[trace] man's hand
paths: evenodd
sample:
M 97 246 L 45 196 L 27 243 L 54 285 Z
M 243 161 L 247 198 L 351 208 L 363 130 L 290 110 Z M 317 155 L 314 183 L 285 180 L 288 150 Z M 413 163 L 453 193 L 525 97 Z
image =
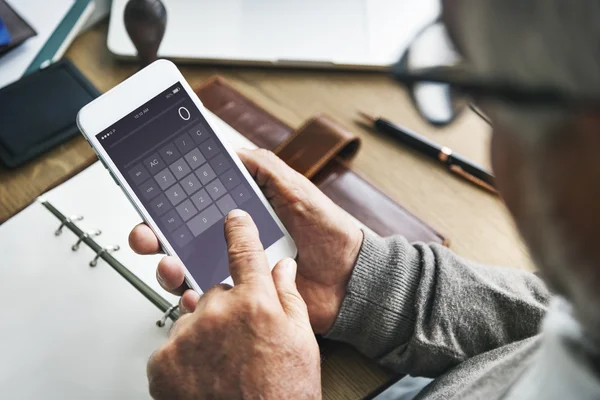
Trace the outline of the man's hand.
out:
M 316 333 L 326 333 L 333 325 L 346 292 L 346 287 L 363 240 L 362 232 L 344 212 L 307 179 L 289 167 L 272 153 L 264 150 L 243 150 L 238 153 L 292 236 L 298 248 L 298 272 L 296 280 L 298 289 L 307 305 L 312 326 Z M 180 303 L 184 310 L 193 311 L 198 298 L 197 294 L 182 287 L 184 280 L 184 274 L 181 266 L 174 258 L 166 257 L 159 263 L 157 274 L 159 280 L 165 289 L 182 296 Z M 152 231 L 144 224 L 135 227 L 130 236 L 130 245 L 139 254 L 151 254 L 159 251 L 159 243 Z
M 153 355 L 147 369 L 151 396 L 156 399 L 252 398 L 269 399 L 321 399 L 321 394 L 319 349 L 311 328 L 306 307 L 295 285 L 296 263 L 291 259 L 283 259 L 271 272 L 259 238 L 258 231 L 250 216 L 241 210 L 234 210 L 229 214 L 225 223 L 225 234 L 228 246 L 230 272 L 235 286 L 219 285 L 212 288 L 201 297 L 194 312 L 182 316 L 173 327 L 168 342 Z

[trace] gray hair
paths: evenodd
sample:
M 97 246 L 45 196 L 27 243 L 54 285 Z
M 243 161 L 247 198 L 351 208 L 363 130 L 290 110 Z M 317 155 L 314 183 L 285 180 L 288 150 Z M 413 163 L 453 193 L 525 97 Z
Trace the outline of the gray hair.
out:
M 518 85 L 551 87 L 575 96 L 600 96 L 600 1 L 591 0 L 449 0 L 447 7 L 455 10 L 458 17 L 451 28 L 475 72 L 483 78 L 511 81 Z M 556 123 L 559 115 L 544 113 L 531 114 L 522 110 L 511 110 L 502 117 L 517 121 L 520 126 L 534 133 L 546 130 L 548 124 Z

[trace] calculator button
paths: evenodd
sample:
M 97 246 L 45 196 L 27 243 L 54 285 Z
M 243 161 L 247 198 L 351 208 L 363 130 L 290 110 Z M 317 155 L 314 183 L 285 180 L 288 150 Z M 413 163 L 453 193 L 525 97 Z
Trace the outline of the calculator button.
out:
M 185 225 L 180 228 L 176 230 L 173 234 L 174 241 L 179 247 L 183 247 L 190 243 L 193 239 L 193 237 L 188 228 Z
M 179 152 L 174 144 L 175 143 L 170 143 L 162 148 L 159 152 L 160 156 L 165 160 L 165 162 L 169 164 L 175 161 L 180 157 L 180 153 Z
M 237 187 L 233 189 L 230 193 L 233 198 L 238 205 L 240 205 L 244 202 L 248 200 L 250 197 L 250 195 L 247 189 L 244 184 L 242 184 Z
M 147 180 L 150 176 L 149 174 L 142 164 L 137 164 L 137 165 L 128 171 L 129 175 L 136 186 Z
M 230 169 L 230 170 L 223 174 L 220 178 L 225 187 L 229 190 L 233 189 L 235 187 L 240 183 L 240 179 L 238 175 L 234 169 Z
M 223 198 L 219 199 L 216 203 L 223 215 L 227 215 L 229 212 L 237 207 L 237 205 L 229 194 L 228 194 L 223 197 Z
M 208 163 L 202 166 L 197 170 L 195 172 L 196 175 L 199 179 L 201 183 L 205 185 L 209 182 L 216 177 L 216 175 L 212 168 L 210 167 Z
M 193 143 L 190 137 L 187 133 L 182 135 L 178 138 L 174 142 L 181 154 L 185 154 L 192 150 L 195 146 L 194 141 Z
M 144 165 L 152 175 L 153 175 L 165 168 L 165 164 L 158 154 L 159 153 L 154 153 L 154 154 L 144 160 Z
M 206 185 L 206 189 L 210 196 L 215 200 L 220 197 L 226 194 L 226 190 L 222 183 L 219 179 L 217 179 Z
M 185 155 L 185 159 L 194 171 L 196 169 L 203 164 L 206 160 L 204 156 L 203 156 L 198 148 L 196 148 L 193 150 Z
M 214 224 L 222 219 L 222 215 L 221 214 L 215 205 L 211 205 L 210 207 L 192 219 L 187 223 L 187 226 L 192 232 L 195 237 L 199 236 L 201 234 Z
M 175 208 L 176 209 L 180 216 L 184 221 L 188 220 L 198 213 L 198 212 L 190 200 L 188 199 Z
M 185 159 L 181 158 L 169 166 L 170 169 L 173 173 L 176 179 L 180 180 L 181 179 L 192 171 L 184 160 Z
M 227 159 L 223 153 L 222 153 L 218 155 L 217 155 L 214 159 L 210 161 L 210 164 L 213 169 L 216 173 L 218 175 L 220 175 L 230 167 L 230 163 Z
M 194 174 L 191 174 L 187 176 L 187 177 L 180 181 L 180 183 L 185 191 L 189 195 L 193 193 L 202 187 L 202 185 Z
M 165 191 L 165 192 L 167 196 L 170 201 L 174 206 L 180 203 L 186 198 L 186 194 L 178 183 L 170 188 Z
M 166 168 L 154 176 L 155 179 L 158 183 L 161 189 L 164 190 L 169 187 L 173 184 L 176 183 L 176 180 L 172 173 Z
M 198 124 L 198 125 L 188 131 L 190 135 L 197 144 L 201 144 L 204 140 L 208 139 L 209 135 L 207 131 L 202 124 Z
M 182 218 L 177 214 L 176 210 L 173 209 L 170 211 L 164 216 L 160 219 L 168 232 L 172 232 L 180 226 L 184 222 L 180 219 Z
M 199 211 L 201 211 L 206 208 L 206 207 L 212 203 L 212 201 L 208 194 L 207 194 L 206 190 L 203 189 L 198 192 L 194 194 L 190 197 L 193 203 Z
M 149 180 L 149 181 L 143 184 L 139 187 L 140 192 L 141 190 L 142 195 L 146 200 L 150 200 L 154 198 L 160 194 L 161 193 L 159 188 L 157 184 L 153 180 Z
M 161 194 L 160 196 L 153 200 L 150 204 L 153 211 L 159 216 L 163 215 L 163 214 L 171 208 L 171 205 L 164 194 Z
M 206 159 L 210 159 L 218 154 L 219 150 L 217 146 L 215 141 L 212 139 L 210 139 L 200 145 L 200 149 L 202 153 L 206 158 Z

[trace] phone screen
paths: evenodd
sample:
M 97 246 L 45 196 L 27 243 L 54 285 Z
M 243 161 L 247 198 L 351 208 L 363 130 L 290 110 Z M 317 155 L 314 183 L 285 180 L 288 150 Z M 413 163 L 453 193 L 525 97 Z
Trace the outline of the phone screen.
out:
M 131 187 L 141 203 L 158 226 L 203 291 L 229 277 L 227 251 L 224 236 L 224 217 L 234 208 L 243 209 L 251 215 L 258 228 L 261 242 L 266 249 L 285 235 L 246 180 L 209 125 L 180 83 L 177 83 L 97 135 L 97 139 Z

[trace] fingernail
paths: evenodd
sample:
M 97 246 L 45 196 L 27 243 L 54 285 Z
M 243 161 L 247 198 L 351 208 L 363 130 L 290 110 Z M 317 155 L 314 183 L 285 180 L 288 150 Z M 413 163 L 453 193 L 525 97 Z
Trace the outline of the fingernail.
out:
M 289 258 L 287 258 L 282 260 L 285 273 L 285 274 L 291 278 L 295 279 L 295 278 L 297 271 L 297 264 L 294 259 Z
M 164 282 L 158 271 L 158 268 L 156 271 L 156 278 L 160 285 L 164 287 Z
M 178 304 L 180 311 L 183 314 L 188 313 L 189 311 L 183 304 L 183 297 L 184 296 L 180 297 Z
M 227 216 L 227 220 L 234 218 L 243 217 L 247 215 L 248 214 L 244 211 L 239 209 L 235 209 L 231 211 L 230 211 Z

